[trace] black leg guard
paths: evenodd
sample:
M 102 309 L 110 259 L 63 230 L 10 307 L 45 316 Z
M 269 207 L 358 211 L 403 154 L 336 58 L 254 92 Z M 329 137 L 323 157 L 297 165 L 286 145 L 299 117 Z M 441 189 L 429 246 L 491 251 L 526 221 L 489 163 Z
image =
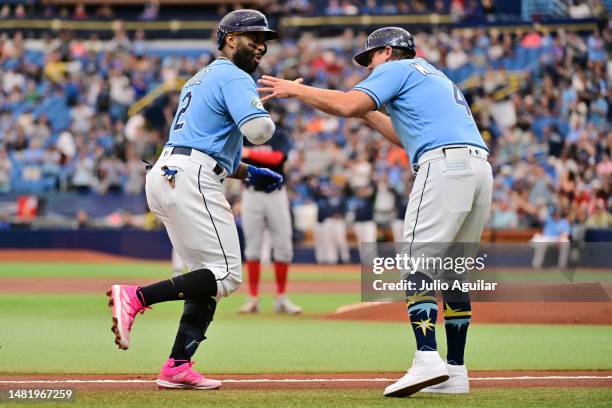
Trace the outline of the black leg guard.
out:
M 213 297 L 217 295 L 217 284 L 215 276 L 209 269 L 199 269 L 162 281 L 153 284 L 139 289 L 137 293 L 144 306 L 150 306 L 156 303 L 177 300 L 182 300 L 203 299 L 206 297 Z
M 197 349 L 200 343 L 206 338 L 205 333 L 213 319 L 217 304 L 215 299 L 211 297 L 203 299 L 193 299 L 184 301 L 184 309 L 181 318 L 177 334 L 170 357 L 176 360 L 190 361 Z

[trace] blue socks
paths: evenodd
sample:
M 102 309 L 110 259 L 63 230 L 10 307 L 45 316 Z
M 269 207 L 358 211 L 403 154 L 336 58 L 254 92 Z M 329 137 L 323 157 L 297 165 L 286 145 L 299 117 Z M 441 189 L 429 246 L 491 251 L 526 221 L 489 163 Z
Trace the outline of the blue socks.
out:
M 466 302 L 444 302 L 444 314 L 447 343 L 447 363 L 453 365 L 464 365 L 464 353 L 467 337 L 467 333 L 471 318 L 471 305 L 469 299 L 469 295 Z
M 431 291 L 419 291 L 418 288 L 420 288 L 423 282 L 432 283 L 431 279 L 425 275 L 420 273 L 416 273 L 407 277 L 407 281 L 414 282 L 417 290 L 411 291 L 407 290 L 406 296 L 406 301 L 407 310 L 415 337 L 418 351 L 435 351 L 437 348 L 435 333 L 435 326 L 438 309 L 435 292 Z
M 437 301 L 435 291 L 418 290 L 425 283 L 430 284 L 433 280 L 421 273 L 417 273 L 408 276 L 407 280 L 414 283 L 415 291 L 406 290 L 407 310 L 416 341 L 417 351 L 437 351 L 437 346 L 435 334 L 435 327 L 438 311 Z M 453 365 L 464 365 L 464 354 L 468 329 L 471 319 L 471 306 L 469 293 L 461 293 L 452 292 L 452 298 L 456 301 L 444 303 L 444 314 L 447 343 L 447 363 Z M 451 296 L 447 291 L 444 297 Z

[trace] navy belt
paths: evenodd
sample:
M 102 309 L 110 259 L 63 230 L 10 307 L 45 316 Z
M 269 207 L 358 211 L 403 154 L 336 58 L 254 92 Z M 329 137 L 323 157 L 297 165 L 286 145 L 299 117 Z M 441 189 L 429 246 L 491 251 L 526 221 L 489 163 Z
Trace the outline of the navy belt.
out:
M 171 150 L 171 155 L 177 154 L 180 155 L 190 156 L 192 152 L 193 149 L 188 147 L 173 147 L 172 152 Z M 223 168 L 217 163 L 214 168 L 213 171 L 217 176 L 220 176 L 223 172 Z

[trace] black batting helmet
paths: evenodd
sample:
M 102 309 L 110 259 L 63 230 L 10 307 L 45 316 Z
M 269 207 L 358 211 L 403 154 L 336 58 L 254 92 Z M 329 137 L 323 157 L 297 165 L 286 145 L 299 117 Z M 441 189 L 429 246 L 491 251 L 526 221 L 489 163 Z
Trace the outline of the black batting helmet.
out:
M 279 36 L 277 32 L 269 28 L 267 19 L 264 14 L 256 10 L 248 9 L 241 9 L 229 13 L 222 18 L 217 29 L 217 41 L 218 49 L 221 50 L 223 46 L 227 34 L 234 32 L 264 32 L 267 40 L 277 39 Z
M 369 63 L 369 55 L 371 51 L 388 46 L 393 48 L 397 48 L 409 50 L 416 54 L 416 49 L 414 39 L 410 33 L 404 29 L 397 27 L 384 27 L 373 32 L 369 35 L 366 41 L 365 50 L 355 55 L 354 59 L 359 65 L 367 67 Z

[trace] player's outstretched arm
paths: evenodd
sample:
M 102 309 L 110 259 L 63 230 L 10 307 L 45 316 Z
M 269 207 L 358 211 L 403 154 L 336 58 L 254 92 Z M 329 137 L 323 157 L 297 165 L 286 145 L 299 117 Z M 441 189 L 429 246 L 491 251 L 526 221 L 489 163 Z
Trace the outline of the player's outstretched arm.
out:
M 390 118 L 384 114 L 378 111 L 370 111 L 362 117 L 365 122 L 370 126 L 375 129 L 380 133 L 387 139 L 399 147 L 403 147 L 403 146 L 399 137 L 392 125 Z
M 363 92 L 354 90 L 347 92 L 323 89 L 304 85 L 298 82 L 281 79 L 274 77 L 265 75 L 257 81 L 262 87 L 258 88 L 259 93 L 268 93 L 262 99 L 263 102 L 276 98 L 295 98 L 308 105 L 329 114 L 342 117 L 361 117 L 367 112 L 375 109 L 376 106 L 372 98 Z

